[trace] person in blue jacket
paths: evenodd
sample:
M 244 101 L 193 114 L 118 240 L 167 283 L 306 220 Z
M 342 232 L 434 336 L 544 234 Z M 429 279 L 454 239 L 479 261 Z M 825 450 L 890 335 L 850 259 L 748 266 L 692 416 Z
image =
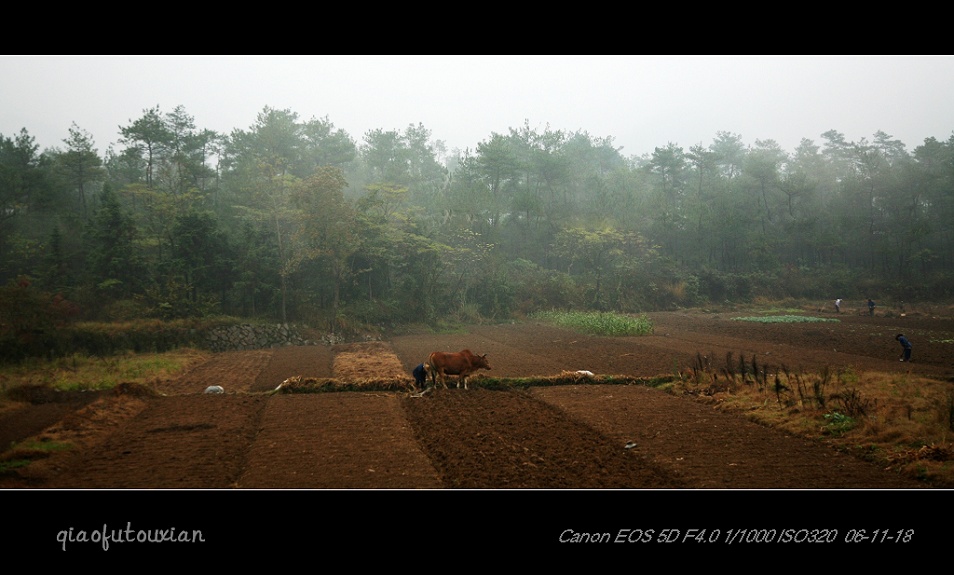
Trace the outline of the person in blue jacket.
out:
M 425 365 L 423 362 L 414 368 L 413 372 L 412 372 L 418 387 L 423 388 L 426 382 L 426 377 L 427 377 Z
M 900 333 L 896 335 L 896 339 L 900 344 L 903 348 L 903 354 L 900 361 L 905 362 L 911 361 L 912 345 L 910 342 L 903 334 Z

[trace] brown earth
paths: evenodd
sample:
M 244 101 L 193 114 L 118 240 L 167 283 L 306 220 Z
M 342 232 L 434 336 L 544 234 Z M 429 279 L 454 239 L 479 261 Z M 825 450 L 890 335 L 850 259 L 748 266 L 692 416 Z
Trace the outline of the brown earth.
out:
M 106 393 L 72 404 L 26 406 L 0 414 L 0 440 L 4 446 L 27 438 L 65 440 L 77 446 L 0 477 L 0 488 L 85 489 L 777 489 L 918 489 L 926 486 L 816 442 L 769 429 L 694 400 L 639 385 L 580 384 L 501 392 L 483 388 L 436 390 L 419 397 L 406 392 L 269 393 L 290 376 L 334 378 L 335 358 L 344 346 L 309 346 L 217 354 L 173 381 L 157 384 L 158 396 L 132 393 Z M 950 318 L 841 316 L 839 323 L 765 324 L 730 320 L 734 314 L 654 313 L 655 334 L 641 337 L 594 337 L 534 322 L 472 327 L 465 333 L 396 336 L 378 346 L 392 351 L 408 374 L 432 351 L 469 349 L 488 356 L 494 377 L 548 376 L 576 370 L 641 377 L 671 374 L 695 363 L 699 354 L 723 359 L 727 353 L 759 358 L 761 364 L 808 371 L 827 367 L 914 373 L 946 379 L 954 377 L 954 322 Z M 892 336 L 902 330 L 914 343 L 914 362 L 899 363 L 900 347 Z M 210 385 L 223 386 L 224 395 L 202 393 Z

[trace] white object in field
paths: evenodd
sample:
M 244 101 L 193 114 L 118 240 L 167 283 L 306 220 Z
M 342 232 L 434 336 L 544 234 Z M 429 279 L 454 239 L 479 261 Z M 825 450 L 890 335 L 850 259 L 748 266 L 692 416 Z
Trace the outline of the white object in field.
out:
M 274 390 L 277 391 L 287 384 L 294 384 L 301 383 L 302 379 L 302 376 L 293 376 L 288 378 L 278 385 Z
M 222 386 L 214 385 L 206 388 L 204 393 L 209 394 L 224 394 L 224 389 Z

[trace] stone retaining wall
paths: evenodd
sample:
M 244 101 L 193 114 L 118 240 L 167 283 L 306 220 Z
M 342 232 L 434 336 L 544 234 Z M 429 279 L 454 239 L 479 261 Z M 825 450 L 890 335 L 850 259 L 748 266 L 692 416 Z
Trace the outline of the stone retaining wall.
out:
M 315 342 L 303 338 L 295 327 L 286 324 L 268 325 L 258 325 L 242 324 L 240 325 L 224 326 L 210 330 L 207 335 L 208 346 L 210 350 L 215 352 L 258 349 L 291 345 L 314 345 L 327 342 Z

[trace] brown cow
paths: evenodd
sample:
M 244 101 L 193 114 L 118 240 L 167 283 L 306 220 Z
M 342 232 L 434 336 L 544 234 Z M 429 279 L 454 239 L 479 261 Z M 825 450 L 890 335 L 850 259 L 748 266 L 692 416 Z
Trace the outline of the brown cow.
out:
M 427 363 L 435 388 L 437 383 L 437 378 L 439 374 L 443 388 L 447 389 L 446 375 L 458 375 L 457 388 L 460 388 L 462 380 L 467 390 L 466 378 L 480 369 L 491 369 L 485 355 L 475 355 L 470 350 L 466 349 L 459 352 L 434 352 L 430 354 Z

